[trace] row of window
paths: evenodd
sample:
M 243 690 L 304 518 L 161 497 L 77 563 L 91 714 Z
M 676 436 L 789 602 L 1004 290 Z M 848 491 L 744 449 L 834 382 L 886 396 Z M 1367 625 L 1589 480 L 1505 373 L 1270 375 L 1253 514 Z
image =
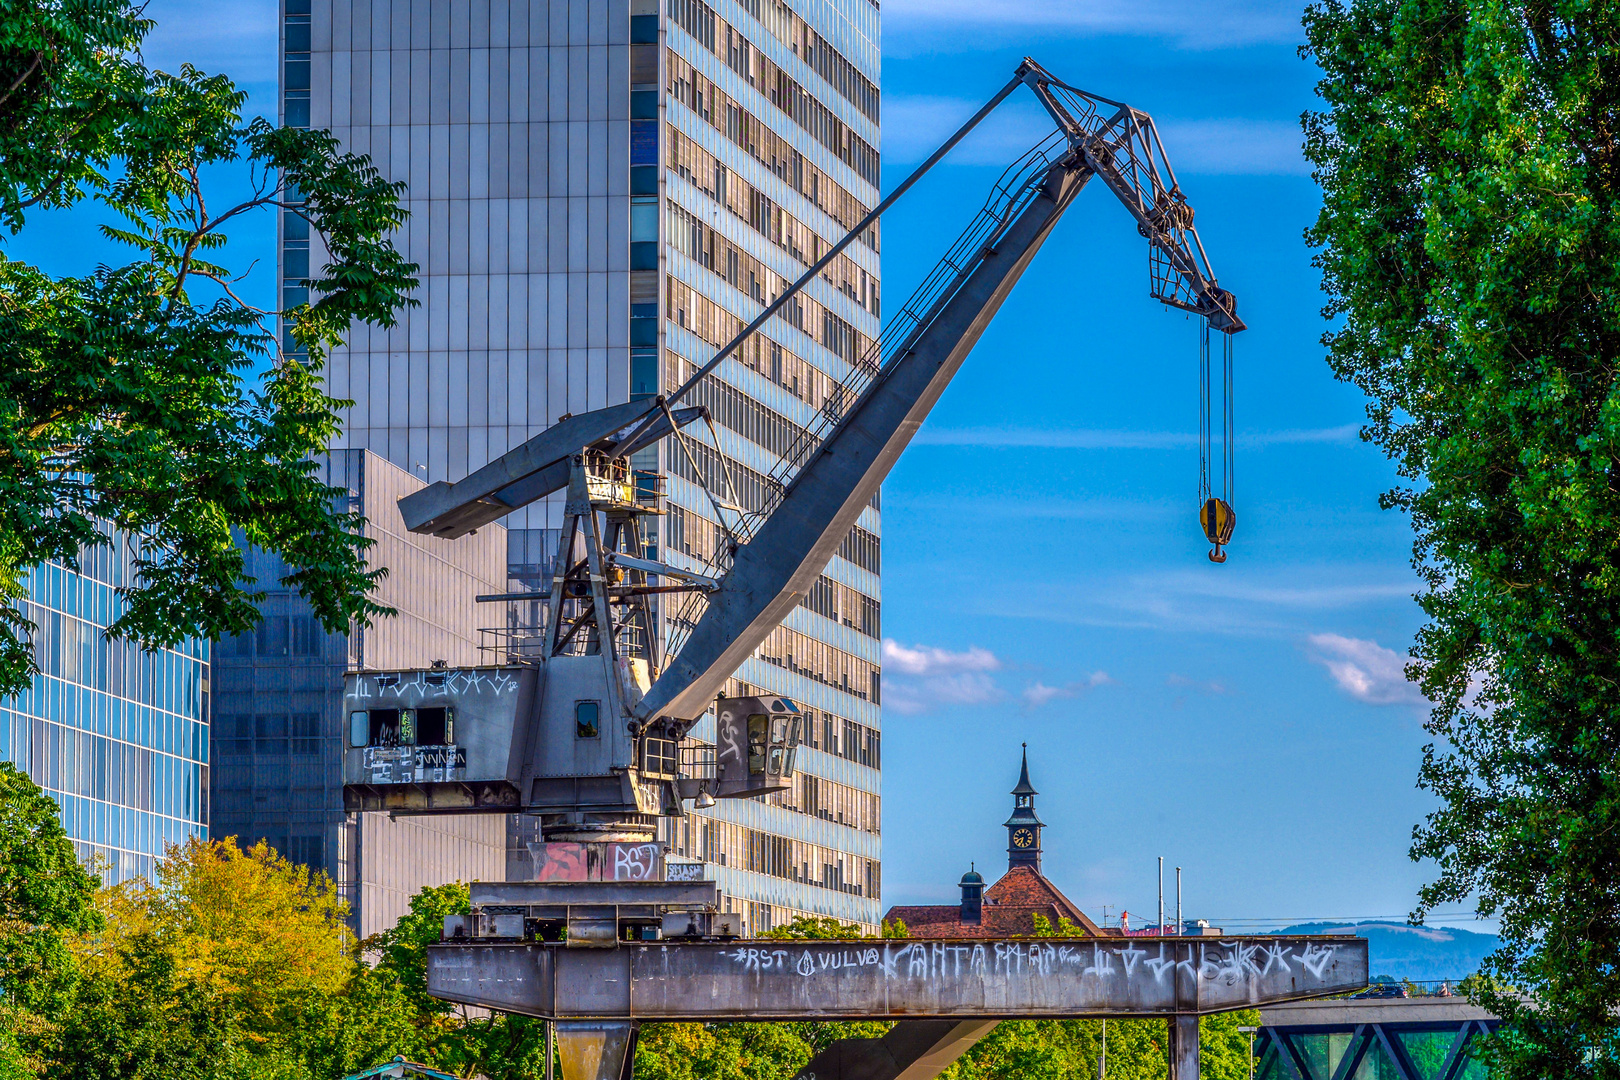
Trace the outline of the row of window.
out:
M 322 753 L 322 734 L 319 714 L 272 714 L 222 714 L 215 717 L 213 733 L 216 747 L 221 756 L 237 755 L 317 757 Z
M 847 561 L 877 575 L 881 571 L 881 538 L 856 525 L 841 544 L 837 554 Z M 872 505 L 876 506 L 875 497 Z
M 849 231 L 869 214 L 869 208 L 807 159 L 785 139 L 729 97 L 687 61 L 671 51 L 666 53 L 666 91 L 669 99 L 682 104 L 737 145 Z M 862 241 L 876 251 L 878 243 L 875 229 L 862 233 Z
M 714 497 L 723 502 L 736 502 L 746 513 L 758 510 L 766 504 L 767 493 L 775 485 L 773 481 L 736 461 L 725 457 L 705 444 L 688 439 L 668 449 L 671 473 L 691 482 L 704 484 Z M 677 543 L 672 533 L 670 544 L 686 550 L 683 543 Z
M 209 728 L 206 722 L 111 694 L 98 687 L 49 676 L 36 676 L 31 686 L 5 704 L 19 713 L 39 717 L 96 735 L 200 762 L 208 761 Z
M 30 571 L 25 586 L 30 598 L 43 605 L 95 617 L 90 609 L 107 603 L 103 596 L 116 601 L 116 594 L 107 591 L 104 587 L 122 588 L 134 585 L 139 575 L 140 541 L 122 533 L 117 533 L 105 522 L 93 521 L 94 526 L 107 542 L 79 548 L 76 570 L 57 562 L 44 563 Z M 116 617 L 117 611 L 109 611 L 103 623 L 110 623 Z
M 711 374 L 700 380 L 687 395 L 687 404 L 706 406 L 715 422 L 779 457 L 784 457 L 797 441 L 806 437 L 803 428 L 779 413 L 760 403 L 737 387 Z M 682 360 L 681 366 L 690 366 Z
M 715 381 L 724 390 L 705 391 L 706 380 L 693 389 L 723 425 L 781 457 L 790 449 L 804 450 L 794 442 L 803 428 L 727 383 Z M 743 343 L 734 355 L 738 362 L 800 397 L 802 388 L 812 387 L 810 404 L 820 399 L 819 408 L 833 413 L 837 401 L 849 392 L 821 371 L 757 332 Z M 735 319 L 721 307 L 671 277 L 671 309 L 678 301 L 688 305 L 677 312 L 684 319 L 689 310 Z M 698 370 L 695 362 L 669 351 L 667 392 L 672 393 Z M 879 491 L 868 500 L 873 509 L 881 509 Z M 865 560 L 859 564 L 875 571 L 875 550 L 868 564 Z M 875 544 L 875 536 L 864 534 Z M 734 392 L 736 401 L 728 400 Z
M 793 216 L 756 187 L 726 167 L 697 142 L 670 125 L 666 129 L 668 147 L 666 159 L 668 167 L 806 267 L 818 261 L 832 243 Z M 881 314 L 878 280 L 842 253 L 821 270 L 821 277 L 874 316 Z
M 837 116 L 742 35 L 719 19 L 703 0 L 670 0 L 669 9 L 672 21 L 729 66 L 798 125 L 876 188 L 880 180 L 878 152 L 844 123 Z
M 19 605 L 23 616 L 34 623 L 32 644 L 35 664 L 42 675 L 96 688 L 105 693 L 148 704 L 169 712 L 194 717 L 203 716 L 206 691 L 206 663 L 171 650 L 147 650 L 128 640 L 108 640 L 102 627 L 58 611 L 26 603 Z
M 869 80 L 848 60 L 781 0 L 740 0 L 743 7 L 775 37 L 786 44 L 835 90 L 852 103 L 866 116 L 875 122 L 880 121 L 880 93 L 878 87 Z
M 807 720 L 805 744 L 837 757 L 877 769 L 881 769 L 881 732 L 852 720 L 824 712 Z
M 801 769 L 794 774 L 792 789 L 772 793 L 764 797 L 766 804 L 787 809 L 875 834 L 881 833 L 881 796 L 809 774 Z
M 783 626 L 777 626 L 755 652 L 761 660 L 875 704 L 881 704 L 880 671 L 877 666 L 828 644 Z
M 666 206 L 666 238 L 671 247 L 708 269 L 762 305 L 773 302 L 791 283 L 682 206 L 670 199 Z M 775 316 L 815 338 L 827 349 L 851 365 L 870 351 L 873 341 L 815 299 L 801 292 L 794 295 Z
M 802 59 L 836 91 L 875 123 L 879 120 L 879 90 L 835 48 L 823 38 L 781 0 L 742 0 L 743 7 L 771 34 Z M 747 72 L 747 54 L 756 50 L 740 32 L 732 28 L 701 0 L 668 0 L 669 17 L 711 52 L 722 55 L 721 39 L 724 38 L 724 60 L 736 70 Z
M 860 896 L 879 898 L 881 894 L 880 866 L 876 860 L 755 830 L 729 822 L 711 820 L 698 814 L 687 814 L 670 828 L 674 854 Z
M 0 759 L 9 759 L 48 791 L 70 793 L 120 807 L 198 823 L 208 822 L 208 766 L 200 761 L 188 760 L 20 713 L 0 714 Z
M 877 600 L 822 575 L 812 586 L 801 605 L 827 618 L 874 638 L 880 638 L 881 603 Z
M 756 332 L 743 342 L 733 354 L 738 361 L 794 395 L 797 399 L 821 409 L 840 392 L 839 383 L 829 375 L 761 332 Z M 666 279 L 666 318 L 708 343 L 718 347 L 728 343 L 745 325 L 741 319 L 693 287 L 672 276 Z M 677 364 L 673 355 L 666 376 L 666 390 L 673 392 L 697 366 L 683 357 Z
M 216 646 L 216 658 L 223 659 L 306 657 L 317 657 L 323 654 L 326 637 L 323 627 L 312 613 L 300 613 L 289 616 L 265 614 L 256 630 L 245 635 L 222 638 Z

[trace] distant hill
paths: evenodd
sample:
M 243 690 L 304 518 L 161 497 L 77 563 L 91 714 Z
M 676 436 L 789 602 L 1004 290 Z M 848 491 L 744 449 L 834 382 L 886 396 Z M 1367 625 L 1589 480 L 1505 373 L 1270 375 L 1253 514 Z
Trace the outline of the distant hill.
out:
M 1350 924 L 1314 923 L 1291 926 L 1274 932 L 1281 934 L 1353 934 L 1369 940 L 1370 975 L 1418 981 L 1456 980 L 1474 973 L 1485 956 L 1497 947 L 1498 936 L 1457 928 L 1439 927 L 1415 927 L 1393 922 L 1365 922 Z

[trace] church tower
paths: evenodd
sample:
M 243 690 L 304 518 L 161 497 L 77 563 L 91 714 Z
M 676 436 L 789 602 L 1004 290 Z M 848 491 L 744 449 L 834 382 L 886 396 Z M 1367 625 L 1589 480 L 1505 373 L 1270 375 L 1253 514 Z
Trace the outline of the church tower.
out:
M 1030 783 L 1027 760 L 1027 743 L 1025 743 L 1020 777 L 1017 786 L 1010 792 L 1016 797 L 1013 813 L 1005 823 L 1008 833 L 1008 870 L 1022 866 L 1029 867 L 1039 873 L 1041 866 L 1041 835 L 1044 825 L 1034 810 L 1034 796 L 1038 793 Z

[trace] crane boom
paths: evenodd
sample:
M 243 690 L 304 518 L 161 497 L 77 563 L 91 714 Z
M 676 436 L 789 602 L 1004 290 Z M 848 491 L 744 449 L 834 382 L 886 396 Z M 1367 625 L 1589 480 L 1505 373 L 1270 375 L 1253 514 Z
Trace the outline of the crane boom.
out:
M 1138 110 L 1066 86 L 1027 58 L 1014 77 L 1032 87 L 1059 129 L 1007 171 L 987 205 L 896 320 L 900 335 L 887 335 L 832 399 L 839 404 L 786 455 L 766 503 L 738 523 L 739 544 L 719 556 L 726 566 L 718 590 L 690 600 L 690 632 L 633 713 L 643 722 L 659 715 L 696 716 L 813 585 L 1057 221 L 1092 175 L 1098 175 L 1132 215 L 1150 246 L 1151 295 L 1207 319 L 1211 327 L 1232 335 L 1244 329 L 1232 293 L 1218 287 L 1151 118 Z

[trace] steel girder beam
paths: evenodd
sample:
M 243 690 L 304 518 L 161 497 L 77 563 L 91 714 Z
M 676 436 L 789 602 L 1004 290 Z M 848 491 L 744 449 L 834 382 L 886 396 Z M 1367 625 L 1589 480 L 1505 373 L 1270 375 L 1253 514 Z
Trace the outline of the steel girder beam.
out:
M 1195 1014 L 1181 1014 L 1170 1018 L 1167 1022 L 1168 1032 L 1168 1080 L 1199 1080 L 1200 1072 L 1199 1016 Z
M 999 1024 L 996 1020 L 908 1020 L 899 1022 L 881 1038 L 837 1040 L 810 1060 L 795 1076 L 793 1080 L 933 1080 L 947 1067 Z
M 555 1037 L 564 1080 L 631 1080 L 638 1025 L 628 1022 L 605 1023 L 591 1022 L 558 1022 L 555 1027 Z
M 1353 991 L 1367 983 L 1367 942 L 1360 938 L 1266 937 L 1251 938 L 926 941 L 897 940 L 834 942 L 773 941 L 620 943 L 617 947 L 592 949 L 533 942 L 446 942 L 428 947 L 428 992 L 446 1000 L 562 1020 L 682 1020 L 985 1019 L 1195 1015 Z

